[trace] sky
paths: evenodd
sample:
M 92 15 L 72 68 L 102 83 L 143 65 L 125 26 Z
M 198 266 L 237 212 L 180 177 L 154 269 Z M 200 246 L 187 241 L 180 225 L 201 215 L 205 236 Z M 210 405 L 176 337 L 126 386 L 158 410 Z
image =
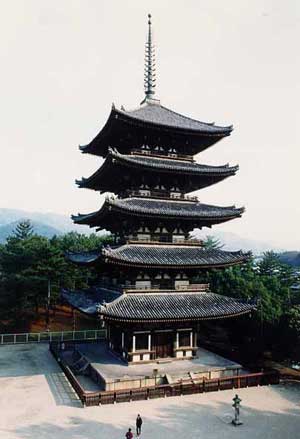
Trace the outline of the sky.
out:
M 137 107 L 143 98 L 143 65 L 148 13 L 152 14 L 157 63 L 157 96 L 163 105 L 183 114 L 200 120 L 235 126 L 232 134 L 196 157 L 198 162 L 215 165 L 228 163 L 241 165 L 238 174 L 216 185 L 197 192 L 200 201 L 212 204 L 246 206 L 244 217 L 219 226 L 214 229 L 238 233 L 246 238 L 271 242 L 284 248 L 300 250 L 300 150 L 299 146 L 300 86 L 300 0 L 180 0 L 109 0 L 2 0 L 0 20 L 0 149 L 0 207 L 67 214 L 91 212 L 99 208 L 103 199 L 96 192 L 77 188 L 74 179 L 91 175 L 102 163 L 101 158 L 80 154 L 78 144 L 88 144 L 102 128 L 110 113 L 112 102 L 128 109 Z

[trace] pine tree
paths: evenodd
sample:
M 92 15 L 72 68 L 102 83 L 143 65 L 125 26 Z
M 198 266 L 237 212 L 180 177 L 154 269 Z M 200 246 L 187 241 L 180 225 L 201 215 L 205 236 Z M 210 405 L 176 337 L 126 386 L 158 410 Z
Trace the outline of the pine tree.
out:
M 23 240 L 28 238 L 32 236 L 33 234 L 33 228 L 31 223 L 30 220 L 26 219 L 27 220 L 20 221 L 16 227 L 16 228 L 13 233 L 14 237 L 20 240 Z
M 207 235 L 205 239 L 203 240 L 203 244 L 206 249 L 213 250 L 221 250 L 224 246 L 219 239 L 214 237 L 210 235 Z

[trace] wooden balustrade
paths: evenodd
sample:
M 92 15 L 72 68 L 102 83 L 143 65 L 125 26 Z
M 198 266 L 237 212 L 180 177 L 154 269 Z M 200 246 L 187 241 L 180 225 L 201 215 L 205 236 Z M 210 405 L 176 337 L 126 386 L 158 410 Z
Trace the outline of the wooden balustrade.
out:
M 183 380 L 179 383 L 144 387 L 133 389 L 127 389 L 112 391 L 86 392 L 82 387 L 77 379 L 68 366 L 59 359 L 59 344 L 54 342 L 50 344 L 50 350 L 59 363 L 62 369 L 76 393 L 84 405 L 91 406 L 116 403 L 151 399 L 155 398 L 176 396 L 200 393 L 232 389 L 236 389 L 255 386 L 278 384 L 280 375 L 277 371 L 270 371 L 219 378 L 209 379 L 204 378 L 193 382 L 190 380 Z

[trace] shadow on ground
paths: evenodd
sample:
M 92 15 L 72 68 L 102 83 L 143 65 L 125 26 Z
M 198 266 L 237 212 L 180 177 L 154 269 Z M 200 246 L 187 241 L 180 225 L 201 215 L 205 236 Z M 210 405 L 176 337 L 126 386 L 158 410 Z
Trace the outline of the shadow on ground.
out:
M 274 410 L 264 410 L 258 388 L 257 401 L 261 408 L 255 408 L 247 406 L 247 393 L 243 397 L 241 416 L 244 425 L 236 428 L 230 423 L 233 415 L 232 402 L 233 392 L 225 392 L 229 402 L 218 401 L 218 397 L 203 401 L 204 395 L 194 396 L 192 401 L 190 397 L 173 398 L 161 400 L 118 404 L 116 405 L 83 410 L 81 416 L 65 418 L 65 423 L 62 427 L 54 423 L 33 424 L 27 427 L 22 427 L 8 431 L 24 439 L 48 438 L 63 439 L 99 439 L 103 438 L 116 439 L 124 437 L 129 426 L 133 428 L 136 413 L 140 412 L 144 419 L 142 439 L 151 438 L 160 439 L 172 434 L 176 437 L 187 439 L 203 438 L 218 439 L 230 439 L 234 438 L 253 439 L 295 439 L 299 433 L 300 419 L 299 400 L 300 390 L 295 391 L 295 404 L 291 404 L 290 398 L 285 399 L 285 392 L 280 390 L 280 386 L 273 386 L 267 396 L 269 405 L 274 391 L 281 394 L 275 397 Z M 276 406 L 278 399 L 283 403 L 280 407 Z M 131 425 L 127 425 L 129 418 Z M 251 398 L 253 406 L 253 393 Z M 294 399 L 293 392 L 291 399 Z

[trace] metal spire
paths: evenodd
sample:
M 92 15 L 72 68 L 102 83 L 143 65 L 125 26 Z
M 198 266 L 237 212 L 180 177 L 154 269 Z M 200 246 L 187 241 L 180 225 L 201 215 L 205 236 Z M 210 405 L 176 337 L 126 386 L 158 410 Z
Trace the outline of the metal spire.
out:
M 148 14 L 148 37 L 145 46 L 145 59 L 144 78 L 145 100 L 149 99 L 153 99 L 155 92 L 156 83 L 155 54 L 155 47 L 153 44 L 152 27 L 151 18 L 151 14 Z

